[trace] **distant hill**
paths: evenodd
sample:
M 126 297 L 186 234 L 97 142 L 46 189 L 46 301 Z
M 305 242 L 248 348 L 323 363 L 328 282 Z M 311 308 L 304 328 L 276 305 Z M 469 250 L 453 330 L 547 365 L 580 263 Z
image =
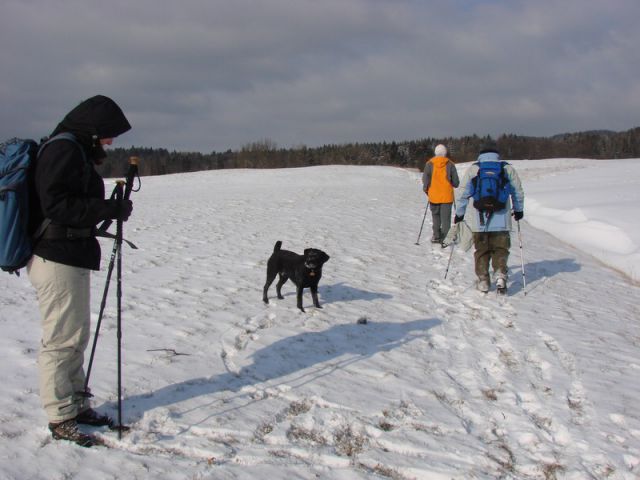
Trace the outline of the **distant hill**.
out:
M 305 146 L 281 150 L 272 142 L 267 140 L 249 144 L 238 151 L 214 152 L 207 154 L 192 152 L 170 152 L 165 149 L 135 147 L 127 149 L 117 148 L 109 151 L 110 160 L 98 168 L 104 177 L 121 177 L 127 170 L 128 158 L 132 156 L 141 157 L 140 170 L 141 175 L 157 175 L 205 170 L 237 168 L 284 168 L 334 164 L 353 165 L 391 165 L 423 169 L 425 160 L 433 156 L 433 148 L 440 142 L 448 147 L 452 159 L 457 163 L 475 160 L 480 146 L 491 138 L 474 135 L 462 137 L 428 138 L 400 142 L 356 143 L 309 148 Z M 577 158 L 611 159 L 616 158 L 640 158 L 640 126 L 623 132 L 600 130 L 558 134 L 550 137 L 535 137 L 510 134 L 503 134 L 495 140 L 504 159 Z
M 556 140 L 561 140 L 565 138 L 569 137 L 573 135 L 594 135 L 609 136 L 616 135 L 617 132 L 610 130 L 591 130 L 575 133 L 567 133 L 557 134 L 549 138 Z

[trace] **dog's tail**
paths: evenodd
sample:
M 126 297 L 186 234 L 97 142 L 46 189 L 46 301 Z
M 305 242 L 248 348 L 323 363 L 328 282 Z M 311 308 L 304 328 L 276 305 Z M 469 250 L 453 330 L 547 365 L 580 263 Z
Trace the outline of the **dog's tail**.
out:
M 282 245 L 282 240 L 281 242 L 280 240 L 276 242 L 274 246 L 274 253 L 280 250 Z

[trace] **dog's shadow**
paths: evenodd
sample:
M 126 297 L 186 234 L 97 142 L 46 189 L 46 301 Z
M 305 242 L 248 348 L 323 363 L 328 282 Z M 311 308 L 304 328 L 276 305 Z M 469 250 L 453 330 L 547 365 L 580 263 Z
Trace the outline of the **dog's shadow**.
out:
M 256 351 L 248 357 L 253 362 L 235 371 L 209 377 L 195 378 L 168 385 L 155 391 L 126 397 L 128 416 L 141 418 L 146 411 L 199 397 L 232 391 L 241 397 L 251 396 L 240 391 L 245 387 L 269 382 L 269 388 L 282 383 L 296 388 L 382 352 L 390 351 L 412 341 L 427 336 L 426 331 L 441 324 L 442 320 L 431 318 L 398 323 L 385 322 L 353 323 L 335 325 L 323 331 L 302 333 L 281 339 Z M 211 415 L 221 414 L 220 409 L 214 409 Z M 272 383 L 276 379 L 283 379 L 278 383 Z M 109 401 L 109 407 L 115 406 Z M 216 396 L 215 401 L 221 400 Z
M 371 301 L 378 299 L 383 299 L 387 300 L 393 298 L 392 294 L 370 291 L 348 285 L 342 282 L 331 285 L 323 285 L 318 287 L 319 293 L 321 296 L 322 302 L 327 303 L 347 302 L 356 300 Z

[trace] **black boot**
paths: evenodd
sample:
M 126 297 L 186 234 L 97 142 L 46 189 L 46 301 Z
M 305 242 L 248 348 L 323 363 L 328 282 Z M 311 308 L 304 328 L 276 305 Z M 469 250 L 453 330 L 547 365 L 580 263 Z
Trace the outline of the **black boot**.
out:
M 67 440 L 75 443 L 83 447 L 90 447 L 96 444 L 96 440 L 93 436 L 82 433 L 78 428 L 75 418 L 58 423 L 50 423 L 49 428 L 54 439 L 59 440 Z
M 79 424 L 89 425 L 94 426 L 106 426 L 113 427 L 114 423 L 113 419 L 106 415 L 98 413 L 98 412 L 91 408 L 90 408 L 78 414 L 75 420 Z

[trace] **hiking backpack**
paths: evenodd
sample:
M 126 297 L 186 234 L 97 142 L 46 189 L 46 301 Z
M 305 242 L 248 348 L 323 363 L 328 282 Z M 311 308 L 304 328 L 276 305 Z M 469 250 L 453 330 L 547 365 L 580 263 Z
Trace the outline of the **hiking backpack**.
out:
M 63 139 L 71 141 L 78 145 L 84 157 L 84 151 L 72 134 L 66 133 L 61 133 L 43 143 L 40 147 L 34 140 L 14 138 L 0 144 L 0 269 L 8 272 L 17 274 L 19 269 L 26 266 L 32 254 L 34 243 L 44 232 L 51 220 L 45 219 L 33 235 L 31 231 L 32 227 L 31 222 L 30 191 L 33 187 L 33 175 L 37 158 L 44 147 L 52 141 Z
M 475 163 L 478 167 L 477 175 L 472 180 L 472 195 L 474 202 L 474 207 L 478 210 L 485 213 L 489 216 L 495 212 L 506 208 L 507 202 L 511 191 L 510 184 L 503 169 L 507 163 L 502 161 L 485 161 Z

